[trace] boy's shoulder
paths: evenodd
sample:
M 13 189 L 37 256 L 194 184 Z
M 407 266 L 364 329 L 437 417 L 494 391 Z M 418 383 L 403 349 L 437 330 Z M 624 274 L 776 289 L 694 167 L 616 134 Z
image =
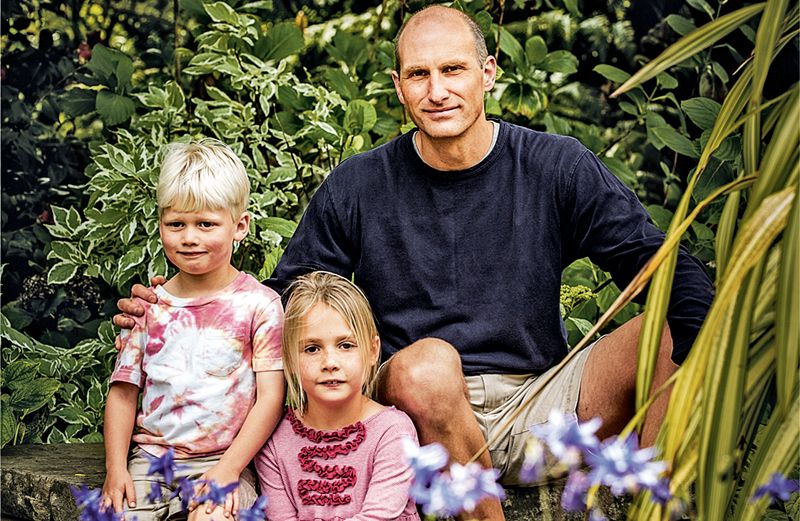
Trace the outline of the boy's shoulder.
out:
M 254 276 L 241 271 L 239 283 L 234 290 L 234 294 L 241 294 L 254 295 L 269 301 L 280 301 L 280 295 L 273 289 L 260 282 Z

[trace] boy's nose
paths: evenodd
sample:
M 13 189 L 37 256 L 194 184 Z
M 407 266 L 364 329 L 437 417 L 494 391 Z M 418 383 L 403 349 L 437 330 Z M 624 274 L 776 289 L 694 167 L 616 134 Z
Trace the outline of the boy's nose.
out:
M 197 232 L 191 227 L 186 227 L 182 235 L 182 242 L 185 244 L 197 244 Z

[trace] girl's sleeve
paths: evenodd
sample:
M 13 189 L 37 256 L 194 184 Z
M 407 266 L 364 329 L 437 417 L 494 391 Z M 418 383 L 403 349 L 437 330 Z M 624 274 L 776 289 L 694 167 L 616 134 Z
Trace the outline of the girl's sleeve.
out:
M 404 414 L 389 426 L 377 445 L 373 462 L 373 468 L 364 503 L 360 513 L 344 521 L 379 521 L 404 519 L 403 514 L 409 501 L 409 491 L 413 475 L 404 457 L 403 438 L 409 438 L 418 443 L 416 431 L 410 419 Z
M 255 464 L 259 479 L 261 494 L 267 496 L 268 500 L 266 511 L 268 521 L 297 521 L 297 512 L 289 496 L 289 491 L 286 485 L 287 480 L 280 470 L 275 450 L 275 445 L 271 439 L 256 456 Z

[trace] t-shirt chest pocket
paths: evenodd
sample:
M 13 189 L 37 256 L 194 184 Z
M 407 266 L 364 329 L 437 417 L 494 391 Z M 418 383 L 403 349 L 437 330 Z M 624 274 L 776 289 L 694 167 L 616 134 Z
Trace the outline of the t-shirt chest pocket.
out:
M 200 357 L 200 366 L 205 373 L 212 376 L 223 377 L 229 375 L 245 363 L 245 351 L 249 344 L 249 332 L 246 326 L 234 329 L 206 329 L 201 336 Z

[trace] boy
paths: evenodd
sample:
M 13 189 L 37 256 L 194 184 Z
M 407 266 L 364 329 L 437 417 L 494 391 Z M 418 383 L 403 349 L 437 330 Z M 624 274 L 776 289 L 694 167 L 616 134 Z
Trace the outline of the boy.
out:
M 158 476 L 147 476 L 151 459 L 174 449 L 179 468 L 176 477 L 200 478 L 223 486 L 239 481 L 239 488 L 227 496 L 225 505 L 193 509 L 190 520 L 228 518 L 255 501 L 254 477 L 246 467 L 267 439 L 280 418 L 284 399 L 284 381 L 281 359 L 282 307 L 279 295 L 231 265 L 232 245 L 246 237 L 251 219 L 245 208 L 249 197 L 249 181 L 242 163 L 229 147 L 215 140 L 204 140 L 194 144 L 172 144 L 163 160 L 157 188 L 160 236 L 166 256 L 180 271 L 162 286 L 155 288 L 159 303 L 140 302 L 146 311 L 132 330 L 120 333 L 121 348 L 111 382 L 105 417 L 106 478 L 102 493 L 116 511 L 134 512 L 139 521 L 164 519 L 181 511 L 180 496 L 171 499 L 174 483 L 159 482 L 160 490 L 150 490 Z M 126 466 L 131 434 L 136 446 Z M 140 387 L 142 391 L 141 408 L 136 408 Z

